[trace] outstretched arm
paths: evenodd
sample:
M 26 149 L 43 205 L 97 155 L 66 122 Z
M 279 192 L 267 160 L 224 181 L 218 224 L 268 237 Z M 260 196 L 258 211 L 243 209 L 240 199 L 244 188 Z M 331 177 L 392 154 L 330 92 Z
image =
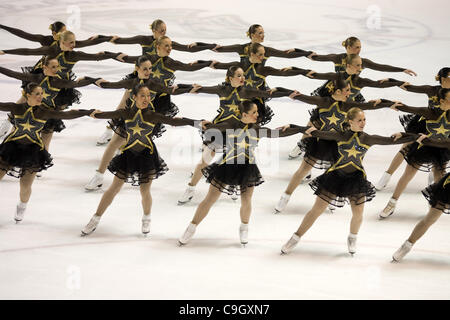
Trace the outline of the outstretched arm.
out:
M 75 47 L 77 48 L 81 48 L 95 45 L 106 42 L 110 41 L 113 37 L 111 36 L 98 35 L 96 36 L 95 36 L 85 40 L 76 41 L 76 43 Z
M 174 50 L 190 52 L 197 52 L 210 49 L 210 50 L 216 47 L 218 45 L 214 44 L 209 44 L 200 42 L 196 42 L 190 45 L 184 45 L 180 44 L 177 42 L 173 41 L 172 43 L 172 47 Z
M 44 46 L 44 47 L 32 49 L 24 48 L 13 49 L 3 50 L 2 51 L 7 54 L 22 55 L 47 55 L 52 53 L 52 48 L 48 46 Z
M 210 66 L 213 61 L 209 61 L 199 60 L 195 62 L 187 64 L 184 63 L 179 61 L 173 60 L 172 59 L 171 68 L 172 66 L 175 70 L 186 71 L 196 71 L 204 68 Z
M 78 81 L 74 81 L 63 79 L 52 79 L 51 83 L 56 87 L 61 88 L 76 88 L 86 86 L 94 83 L 101 78 L 98 78 L 85 77 L 77 80 Z
M 269 47 L 265 47 L 265 53 L 266 57 L 275 56 L 273 57 L 291 58 L 304 57 L 308 56 L 314 52 L 311 51 L 307 51 L 300 49 L 297 48 L 288 50 L 284 50 L 284 51 L 276 49 Z
M 29 73 L 16 72 L 6 68 L 2 67 L 0 67 L 0 73 L 1 73 L 9 77 L 11 77 L 19 80 L 33 82 L 37 82 L 38 75 Z
M 187 118 L 180 118 L 174 117 L 176 118 L 169 117 L 156 112 L 149 112 L 144 115 L 144 119 L 151 122 L 156 123 L 161 123 L 170 125 L 175 126 L 184 126 L 188 125 L 191 126 L 195 126 L 196 122 L 199 125 L 200 121 Z
M 65 111 L 59 111 L 41 108 L 39 110 L 43 119 L 63 119 L 67 120 L 74 119 L 84 116 L 89 116 L 96 109 L 92 109 L 88 110 L 84 109 Z
M 216 47 L 212 49 L 213 51 L 222 53 L 223 52 L 235 52 L 239 54 L 243 54 L 245 45 L 238 44 L 234 45 L 224 46 L 216 45 Z
M 388 72 L 404 72 L 410 75 L 412 75 L 417 76 L 417 75 L 414 71 L 404 68 L 392 66 L 384 64 L 379 64 L 365 58 L 362 59 L 363 68 L 368 68 L 374 70 Z
M 417 134 L 405 133 L 401 133 L 399 134 L 394 134 L 389 137 L 387 137 L 376 135 L 369 135 L 365 138 L 365 142 L 370 145 L 385 145 L 402 144 L 414 141 L 417 139 Z
M 31 34 L 19 29 L 0 24 L 0 28 L 13 34 L 21 38 L 31 41 L 35 42 L 39 42 L 42 46 L 48 45 L 48 39 L 53 37 L 49 36 L 46 36 L 38 34 Z
M 5 102 L 7 103 L 0 103 L 0 111 L 8 112 L 12 112 L 17 109 L 19 105 L 15 103 L 9 102 Z
M 312 70 L 299 68 L 295 67 L 290 67 L 281 69 L 277 69 L 272 67 L 265 67 L 264 66 L 263 71 L 265 75 L 280 76 L 294 76 L 301 75 L 306 76 L 313 73 Z
M 358 78 L 357 85 L 357 86 L 362 87 L 367 87 L 386 88 L 390 87 L 401 86 L 406 84 L 408 83 L 404 81 L 400 81 L 392 78 L 384 79 L 376 81 L 366 78 Z

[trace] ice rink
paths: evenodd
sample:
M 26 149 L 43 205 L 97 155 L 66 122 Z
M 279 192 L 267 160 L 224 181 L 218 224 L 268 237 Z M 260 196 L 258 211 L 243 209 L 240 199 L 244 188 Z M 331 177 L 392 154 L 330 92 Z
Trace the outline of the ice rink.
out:
M 407 238 L 415 225 L 428 211 L 428 204 L 420 192 L 427 184 L 428 173 L 419 172 L 400 199 L 394 215 L 382 221 L 378 220 L 378 212 L 383 209 L 405 167 L 404 162 L 386 188 L 365 206 L 364 221 L 358 236 L 357 252 L 353 258 L 347 253 L 346 243 L 351 215 L 350 206 L 322 215 L 290 255 L 280 256 L 280 248 L 290 238 L 316 198 L 307 183 L 299 186 L 283 213 L 275 215 L 273 208 L 302 160 L 288 160 L 288 154 L 301 136 L 297 135 L 259 143 L 258 162 L 266 183 L 255 188 L 248 246 L 242 249 L 239 242 L 239 202 L 224 196 L 215 204 L 189 244 L 183 247 L 177 247 L 177 240 L 186 228 L 209 186 L 202 179 L 191 202 L 183 206 L 177 206 L 177 199 L 183 194 L 191 172 L 200 158 L 201 141 L 196 130 L 190 127 L 167 127 L 167 132 L 155 142 L 170 171 L 152 183 L 153 200 L 151 234 L 146 238 L 140 232 L 142 212 L 139 189 L 126 184 L 103 217 L 96 231 L 88 237 L 80 237 L 80 232 L 94 213 L 103 191 L 87 192 L 83 188 L 95 172 L 105 148 L 95 144 L 105 128 L 106 121 L 85 117 L 65 122 L 67 129 L 55 134 L 50 149 L 54 163 L 33 186 L 33 191 L 23 223 L 15 224 L 13 218 L 19 198 L 19 180 L 8 176 L 0 182 L 0 299 L 220 299 L 450 299 L 450 218 L 444 214 L 417 243 L 401 263 L 391 263 L 391 255 Z M 0 23 L 34 33 L 49 35 L 48 24 L 58 20 L 65 22 L 81 41 L 95 34 L 129 36 L 150 34 L 149 23 L 158 18 L 166 22 L 168 36 L 182 44 L 198 41 L 226 45 L 247 43 L 248 39 L 245 34 L 251 24 L 261 24 L 266 31 L 264 45 L 280 49 L 299 48 L 323 54 L 344 52 L 341 42 L 350 36 L 357 36 L 362 42 L 361 56 L 377 62 L 412 69 L 419 75 L 412 77 L 404 73 L 386 73 L 365 69 L 361 76 L 376 80 L 390 77 L 420 85 L 436 85 L 435 76 L 442 67 L 449 66 L 450 26 L 448 15 L 450 4 L 445 0 L 417 1 L 384 0 L 334 1 L 327 0 L 305 1 L 287 0 L 279 1 L 115 1 L 68 1 L 29 0 L 0 3 Z M 218 96 L 185 94 L 171 98 L 180 109 L 179 115 L 196 119 L 213 119 L 219 104 Z M 307 124 L 310 106 L 284 97 L 267 103 L 276 113 L 269 127 L 274 128 L 288 123 Z M 96 62 L 79 61 L 73 69 L 77 76 L 101 77 L 115 82 L 133 70 L 132 65 L 111 60 Z M 73 108 L 114 110 L 123 95 L 123 90 L 105 90 L 92 85 L 78 89 L 83 93 L 81 103 Z M 386 135 L 403 130 L 397 118 L 401 113 L 390 110 L 367 111 L 366 133 Z M 364 163 L 369 180 L 376 183 L 400 146 L 373 146 L 367 154 Z M 405 92 L 399 88 L 364 88 L 362 92 L 366 99 L 387 98 L 418 107 L 427 105 L 427 95 Z M 225 71 L 206 68 L 196 72 L 176 72 L 176 83 L 219 84 L 225 79 Z M 285 59 L 271 57 L 266 64 L 277 68 L 296 66 L 321 72 L 333 72 L 332 62 L 315 62 L 305 58 Z M 267 77 L 268 86 L 281 86 L 309 94 L 323 82 L 297 77 Z M 223 62 L 237 61 L 240 57 L 234 53 L 218 53 L 209 50 L 196 53 L 172 51 L 171 57 L 184 62 L 212 59 Z M 20 93 L 20 82 L 0 74 L 0 102 L 18 101 Z M 40 44 L 26 41 L 0 29 L 0 49 L 37 48 Z M 34 65 L 39 56 L 1 55 L 0 66 L 19 71 L 21 66 Z M 140 45 L 116 45 L 108 43 L 80 49 L 93 54 L 103 50 L 140 55 Z M 107 170 L 103 190 L 109 186 L 113 175 Z M 313 178 L 323 171 L 313 170 Z

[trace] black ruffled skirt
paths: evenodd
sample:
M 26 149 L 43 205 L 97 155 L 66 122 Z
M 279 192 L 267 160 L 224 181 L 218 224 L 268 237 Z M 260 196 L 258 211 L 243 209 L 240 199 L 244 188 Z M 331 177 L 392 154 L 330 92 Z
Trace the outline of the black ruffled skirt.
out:
M 420 121 L 421 117 L 420 115 L 410 114 L 399 116 L 399 118 L 400 122 L 404 129 L 406 133 L 416 133 L 414 134 L 422 133 L 426 133 L 426 121 L 424 120 Z
M 313 193 L 333 206 L 338 207 L 343 207 L 347 203 L 353 201 L 357 204 L 361 204 L 370 201 L 374 198 L 376 193 L 375 188 L 364 176 L 363 172 L 358 170 L 350 173 L 343 172 L 342 170 L 336 170 L 329 172 L 327 172 L 319 176 L 309 183 L 310 187 L 316 192 Z
M 307 163 L 315 168 L 320 169 L 327 169 L 333 165 L 339 158 L 338 148 L 336 141 L 332 140 L 328 140 L 320 139 L 313 137 L 308 137 L 300 140 L 298 143 L 299 148 L 304 152 L 304 159 Z
M 440 148 L 428 146 L 419 146 L 419 143 L 415 142 L 406 146 L 402 149 L 400 151 L 404 157 L 408 164 L 417 169 L 423 171 L 428 172 L 434 167 L 440 170 L 445 170 L 448 166 L 448 162 L 450 159 L 450 150 L 445 148 Z
M 206 177 L 206 181 L 222 192 L 230 195 L 235 194 L 239 195 L 245 192 L 247 188 L 257 186 L 263 183 L 264 180 L 256 164 L 222 164 L 214 163 L 202 169 L 202 174 Z
M 120 179 L 135 186 L 145 183 L 147 183 L 151 180 L 156 179 L 167 172 L 168 168 L 165 162 L 159 155 L 155 147 L 152 154 L 149 153 L 149 149 L 146 148 L 140 151 L 135 151 L 131 149 L 124 150 L 120 155 L 115 156 L 111 161 L 107 169 Z
M 450 175 L 448 172 L 442 179 L 435 183 L 422 190 L 422 193 L 432 207 L 442 211 L 446 214 L 450 214 L 450 183 L 448 183 L 444 186 L 445 181 Z
M 51 156 L 45 149 L 41 149 L 39 145 L 33 143 L 31 144 L 22 144 L 15 141 L 10 141 L 0 144 L 0 170 L 6 171 L 8 175 L 19 178 L 26 174 L 29 174 L 45 170 L 53 165 Z

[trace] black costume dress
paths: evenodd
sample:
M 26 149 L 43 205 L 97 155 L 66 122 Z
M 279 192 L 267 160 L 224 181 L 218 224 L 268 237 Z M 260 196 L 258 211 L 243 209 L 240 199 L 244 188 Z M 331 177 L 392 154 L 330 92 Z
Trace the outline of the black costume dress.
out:
M 95 115 L 96 118 L 104 119 L 121 118 L 125 119 L 125 127 L 127 136 L 127 140 L 121 148 L 121 153 L 113 158 L 107 168 L 116 176 L 127 183 L 137 186 L 159 177 L 167 172 L 168 168 L 166 164 L 159 154 L 153 140 L 152 132 L 157 123 L 163 123 L 175 126 L 182 126 L 187 125 L 194 126 L 195 121 L 187 118 L 171 118 L 152 111 L 150 108 L 140 109 L 133 105 L 131 108 L 121 109 L 109 112 L 100 112 Z
M 309 185 L 314 190 L 316 195 L 327 202 L 331 205 L 337 207 L 343 207 L 345 203 L 350 201 L 359 204 L 372 200 L 375 196 L 376 191 L 373 185 L 367 179 L 362 163 L 363 158 L 370 147 L 375 144 L 384 145 L 399 144 L 415 140 L 416 135 L 406 134 L 396 141 L 390 137 L 384 137 L 376 135 L 370 135 L 363 132 L 354 132 L 350 130 L 346 130 L 342 132 L 317 130 L 310 133 L 314 137 L 327 140 L 333 140 L 337 142 L 339 157 L 335 163 L 323 174 L 311 181 Z M 301 127 L 303 134 L 307 128 Z
M 311 121 L 315 128 L 324 131 L 333 131 L 342 132 L 345 128 L 343 127 L 347 111 L 353 107 L 357 107 L 363 110 L 372 110 L 389 107 L 394 103 L 392 102 L 382 102 L 375 106 L 374 102 L 366 103 L 359 103 L 350 101 L 344 102 L 335 100 L 330 96 L 322 97 L 299 95 L 293 98 L 309 104 L 313 104 L 318 107 L 312 111 Z M 304 161 L 315 168 L 320 169 L 327 169 L 337 161 L 339 157 L 336 141 L 314 137 L 305 137 L 298 142 L 299 147 L 304 153 Z
M 65 112 L 49 110 L 41 106 L 30 106 L 26 103 L 22 104 L 8 103 L 0 103 L 0 110 L 11 112 L 14 117 L 14 129 L 4 140 L 0 146 L 0 170 L 5 170 L 9 176 L 20 177 L 28 173 L 40 172 L 53 165 L 51 156 L 45 149 L 41 137 L 41 132 L 46 124 L 47 119 L 73 119 L 90 114 L 95 109 L 89 110 L 73 110 Z
M 290 136 L 301 131 L 297 128 L 289 128 L 284 131 L 278 130 L 273 130 L 254 124 L 246 124 L 239 120 L 235 119 L 230 120 L 216 124 L 208 125 L 206 131 L 213 130 L 221 131 L 226 137 L 224 152 L 222 158 L 218 161 L 202 169 L 202 173 L 206 177 L 206 181 L 222 192 L 230 195 L 235 194 L 239 195 L 245 192 L 247 188 L 257 186 L 264 182 L 255 160 L 255 150 L 259 140 L 263 137 L 272 138 Z

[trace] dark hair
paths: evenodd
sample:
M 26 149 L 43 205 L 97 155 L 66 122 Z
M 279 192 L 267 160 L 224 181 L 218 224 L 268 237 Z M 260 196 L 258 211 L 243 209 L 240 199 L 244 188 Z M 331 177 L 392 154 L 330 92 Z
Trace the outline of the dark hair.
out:
M 258 24 L 254 24 L 250 26 L 246 34 L 247 34 L 248 37 L 251 38 L 251 35 L 254 34 L 259 27 L 263 27 L 262 26 Z
M 440 70 L 437 75 L 436 77 L 436 81 L 440 81 L 438 82 L 442 83 L 442 78 L 444 78 L 448 77 L 448 76 L 450 72 L 450 68 L 449 67 L 445 67 L 441 69 Z
M 154 20 L 150 26 L 151 30 L 154 31 L 162 24 L 164 23 L 164 21 L 160 19 L 155 19 L 157 20 Z
M 44 58 L 42 64 L 42 65 L 47 66 L 48 66 L 51 60 L 57 60 L 57 58 L 53 56 L 44 56 Z
M 143 56 L 139 56 L 136 61 L 135 64 L 136 67 L 140 67 L 141 65 L 147 61 L 148 61 L 152 62 L 151 61 L 148 56 L 149 55 L 141 55 Z
M 146 84 L 142 83 L 140 84 L 138 84 L 134 87 L 133 88 L 131 94 L 136 96 L 139 92 L 140 90 L 144 88 L 148 88 L 148 86 Z
M 441 88 L 438 93 L 439 100 L 440 99 L 445 100 L 448 93 L 449 91 L 450 93 L 450 89 L 446 88 Z
M 349 83 L 348 81 L 342 78 L 338 79 L 333 81 L 333 93 L 337 91 L 335 90 L 341 90 L 347 87 Z
M 241 67 L 239 66 L 232 66 L 228 68 L 226 75 L 225 81 L 226 83 L 230 83 L 230 78 L 233 77 L 234 77 L 235 72 L 239 69 L 241 69 Z
M 342 42 L 342 46 L 346 47 L 344 48 L 352 47 L 357 41 L 361 41 L 356 37 L 352 37 L 354 36 L 347 38 L 346 40 Z
M 27 84 L 24 88 L 23 93 L 23 95 L 26 99 L 26 94 L 30 94 L 38 87 L 40 87 L 39 84 L 38 84 L 34 82 L 31 82 Z
M 253 101 L 249 100 L 245 100 L 240 103 L 238 108 L 241 115 L 244 113 L 248 113 L 253 107 L 255 105 L 256 105 Z
M 53 32 L 57 33 L 61 31 L 60 30 L 66 25 L 63 22 L 57 21 L 55 22 L 51 24 L 50 23 L 49 29 Z
M 253 43 L 248 46 L 248 51 L 249 55 L 251 53 L 255 54 L 259 51 L 258 50 L 260 47 L 264 48 L 264 46 L 259 43 Z

